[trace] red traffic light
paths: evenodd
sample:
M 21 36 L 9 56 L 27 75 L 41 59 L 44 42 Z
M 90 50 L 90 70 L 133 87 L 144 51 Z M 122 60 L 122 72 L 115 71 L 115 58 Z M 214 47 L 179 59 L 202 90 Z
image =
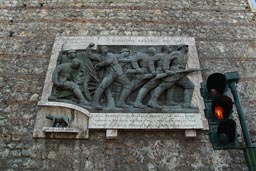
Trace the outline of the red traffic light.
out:
M 228 119 L 230 114 L 232 113 L 233 102 L 232 102 L 231 98 L 227 97 L 229 96 L 221 95 L 223 96 L 218 96 L 213 99 L 212 106 L 212 112 L 214 116 L 215 119 L 220 120 Z

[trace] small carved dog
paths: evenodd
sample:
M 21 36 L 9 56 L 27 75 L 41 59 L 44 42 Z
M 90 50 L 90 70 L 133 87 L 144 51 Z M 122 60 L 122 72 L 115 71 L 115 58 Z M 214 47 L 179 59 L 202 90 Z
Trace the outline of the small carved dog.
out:
M 53 122 L 52 128 L 53 127 L 68 127 L 70 122 L 70 117 L 61 115 L 53 115 L 50 114 L 46 115 L 46 118 L 52 120 Z

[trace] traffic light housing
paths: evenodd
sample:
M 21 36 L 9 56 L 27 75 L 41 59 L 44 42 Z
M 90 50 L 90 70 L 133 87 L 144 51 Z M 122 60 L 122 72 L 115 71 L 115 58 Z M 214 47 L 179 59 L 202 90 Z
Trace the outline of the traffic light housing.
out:
M 216 150 L 235 149 L 239 147 L 237 136 L 236 126 L 236 122 L 232 118 L 233 106 L 233 102 L 231 98 L 225 94 L 228 89 L 228 83 L 230 78 L 223 74 L 219 73 L 214 73 L 209 76 L 206 83 L 204 82 L 201 83 L 201 96 L 203 97 L 205 106 L 205 117 L 207 118 L 209 126 L 209 137 L 214 149 Z

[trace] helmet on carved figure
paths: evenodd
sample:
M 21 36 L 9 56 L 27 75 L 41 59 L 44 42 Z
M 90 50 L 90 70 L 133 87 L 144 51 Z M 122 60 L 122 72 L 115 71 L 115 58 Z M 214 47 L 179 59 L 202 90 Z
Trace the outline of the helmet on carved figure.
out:
M 149 47 L 147 51 L 147 53 L 151 56 L 155 55 L 156 51 L 157 50 L 153 47 Z

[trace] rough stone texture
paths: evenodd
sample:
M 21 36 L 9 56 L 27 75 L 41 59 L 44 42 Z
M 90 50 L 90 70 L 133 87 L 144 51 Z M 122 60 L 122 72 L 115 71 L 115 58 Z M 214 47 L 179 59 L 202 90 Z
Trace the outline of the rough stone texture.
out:
M 240 171 L 247 170 L 241 151 L 234 150 L 226 151 L 213 151 L 208 139 L 207 131 L 198 132 L 197 137 L 192 139 L 184 137 L 184 131 L 118 131 L 118 140 L 106 140 L 104 131 L 90 131 L 90 140 L 64 140 L 32 139 L 32 134 L 36 113 L 40 108 L 36 105 L 42 94 L 42 90 L 54 40 L 56 36 L 103 35 L 180 36 L 195 37 L 201 66 L 210 68 L 203 74 L 204 80 L 212 72 L 222 72 L 239 70 L 241 77 L 238 87 L 253 140 L 256 140 L 255 124 L 256 120 L 256 86 L 255 82 L 256 74 L 255 68 L 256 64 L 256 27 L 255 15 L 250 12 L 249 6 L 246 0 L 181 0 L 121 0 L 117 1 L 109 0 L 90 0 L 85 1 L 79 0 L 0 0 L 0 112 L 0 170 L 6 171 L 31 170 L 68 170 L 119 171 L 123 170 L 132 171 L 136 170 L 175 171 Z

